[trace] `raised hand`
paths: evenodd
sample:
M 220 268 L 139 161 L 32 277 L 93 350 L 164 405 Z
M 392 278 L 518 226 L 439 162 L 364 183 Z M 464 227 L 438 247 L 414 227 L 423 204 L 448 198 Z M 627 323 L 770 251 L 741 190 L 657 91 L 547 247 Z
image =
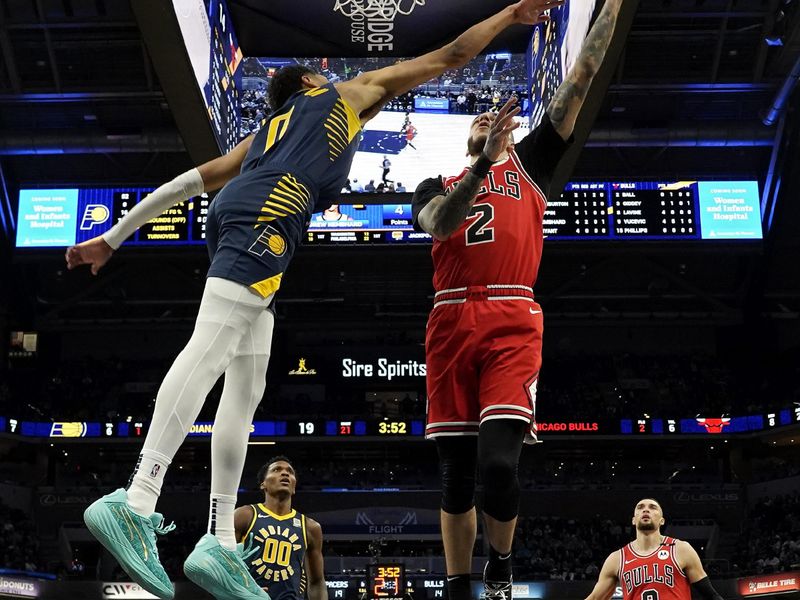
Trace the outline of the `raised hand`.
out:
M 92 274 L 96 275 L 103 266 L 107 263 L 114 251 L 105 241 L 101 235 L 92 239 L 68 248 L 65 255 L 67 266 L 70 270 L 82 265 L 90 265 Z
M 512 96 L 500 110 L 492 123 L 484 147 L 483 153 L 493 162 L 497 161 L 512 142 L 511 133 L 520 126 L 520 123 L 513 118 L 520 113 L 520 108 L 516 104 L 517 100 L 516 96 Z
M 566 0 L 522 0 L 511 6 L 515 23 L 530 25 L 536 25 L 548 21 L 550 17 L 545 12 L 564 4 Z

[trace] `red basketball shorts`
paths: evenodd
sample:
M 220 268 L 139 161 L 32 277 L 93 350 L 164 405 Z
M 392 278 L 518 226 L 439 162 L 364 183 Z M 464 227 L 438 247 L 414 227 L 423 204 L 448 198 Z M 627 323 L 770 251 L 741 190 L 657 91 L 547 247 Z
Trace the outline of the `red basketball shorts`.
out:
M 428 400 L 426 437 L 477 435 L 481 423 L 494 419 L 516 419 L 531 424 L 526 443 L 536 443 L 535 405 L 538 376 L 541 364 L 543 317 L 541 307 L 532 299 L 532 293 L 498 295 L 485 288 L 469 288 L 459 299 L 458 294 L 438 295 L 428 322 L 426 338 L 427 388 Z

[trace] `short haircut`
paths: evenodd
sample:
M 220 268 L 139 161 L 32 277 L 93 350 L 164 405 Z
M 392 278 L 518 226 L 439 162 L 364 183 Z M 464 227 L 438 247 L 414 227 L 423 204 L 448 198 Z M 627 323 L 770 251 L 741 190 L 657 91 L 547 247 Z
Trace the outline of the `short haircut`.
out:
M 270 82 L 267 95 L 271 110 L 275 111 L 282 107 L 291 96 L 302 89 L 302 76 L 309 74 L 318 74 L 313 68 L 304 65 L 296 64 L 283 66 L 274 74 Z
M 294 470 L 294 466 L 292 462 L 287 456 L 283 455 L 278 455 L 269 459 L 259 470 L 257 476 L 257 484 L 259 487 L 264 480 L 266 476 L 271 465 L 277 462 L 285 462 L 289 464 Z
M 651 496 L 647 496 L 649 497 L 644 497 L 637 501 L 637 505 L 644 500 L 650 500 L 654 501 L 658 505 L 661 510 L 663 515 L 663 506 L 659 500 Z

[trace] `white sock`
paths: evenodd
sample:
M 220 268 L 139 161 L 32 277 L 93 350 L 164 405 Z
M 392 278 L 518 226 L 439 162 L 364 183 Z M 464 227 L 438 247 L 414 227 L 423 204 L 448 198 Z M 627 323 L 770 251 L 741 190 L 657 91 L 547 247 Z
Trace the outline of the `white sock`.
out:
M 211 494 L 210 501 L 208 532 L 216 537 L 221 546 L 232 551 L 236 549 L 236 544 L 233 515 L 235 510 L 236 496 L 231 496 L 220 494 Z
M 171 462 L 168 457 L 156 451 L 144 449 L 140 453 L 138 461 L 131 478 L 128 490 L 128 503 L 132 511 L 144 517 L 150 516 L 155 510 L 156 503 L 159 497 L 165 474 Z

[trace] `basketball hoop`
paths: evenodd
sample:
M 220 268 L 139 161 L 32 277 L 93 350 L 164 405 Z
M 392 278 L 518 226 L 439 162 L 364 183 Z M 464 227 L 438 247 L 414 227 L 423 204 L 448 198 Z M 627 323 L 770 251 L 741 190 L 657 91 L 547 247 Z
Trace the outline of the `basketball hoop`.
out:
M 334 10 L 351 19 L 355 16 L 358 15 L 367 20 L 381 19 L 382 20 L 393 20 L 398 13 L 406 16 L 411 14 L 417 5 L 424 6 L 427 0 L 336 0 Z

